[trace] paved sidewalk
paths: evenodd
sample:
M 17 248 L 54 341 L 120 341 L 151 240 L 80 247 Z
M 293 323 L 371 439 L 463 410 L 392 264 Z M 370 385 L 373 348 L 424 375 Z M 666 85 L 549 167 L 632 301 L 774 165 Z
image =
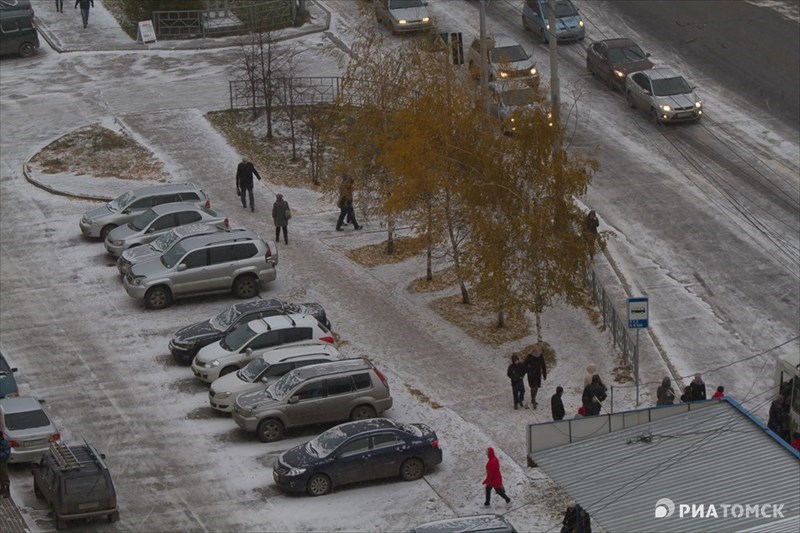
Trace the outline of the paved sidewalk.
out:
M 0 530 L 4 533 L 20 533 L 30 531 L 25 522 L 23 517 L 15 503 L 13 498 L 6 498 L 0 497 Z

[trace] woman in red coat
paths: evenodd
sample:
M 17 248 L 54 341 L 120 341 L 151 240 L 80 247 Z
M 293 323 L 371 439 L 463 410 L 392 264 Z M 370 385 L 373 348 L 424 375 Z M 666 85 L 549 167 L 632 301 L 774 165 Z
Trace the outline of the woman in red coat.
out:
M 506 503 L 510 503 L 511 499 L 507 496 L 503 487 L 502 476 L 500 471 L 499 462 L 492 447 L 488 447 L 487 452 L 488 460 L 486 464 L 486 477 L 483 482 L 485 486 L 485 501 L 484 506 L 489 506 L 490 502 L 491 490 L 494 489 L 496 493 L 505 499 Z

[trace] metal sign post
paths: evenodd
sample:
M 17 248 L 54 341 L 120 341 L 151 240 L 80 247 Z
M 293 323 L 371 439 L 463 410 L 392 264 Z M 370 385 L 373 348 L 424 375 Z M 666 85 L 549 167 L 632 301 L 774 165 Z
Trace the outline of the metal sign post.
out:
M 636 329 L 636 344 L 634 352 L 634 372 L 636 391 L 636 406 L 639 407 L 639 331 L 640 329 L 649 327 L 649 303 L 647 297 L 628 298 L 628 325 L 629 329 Z

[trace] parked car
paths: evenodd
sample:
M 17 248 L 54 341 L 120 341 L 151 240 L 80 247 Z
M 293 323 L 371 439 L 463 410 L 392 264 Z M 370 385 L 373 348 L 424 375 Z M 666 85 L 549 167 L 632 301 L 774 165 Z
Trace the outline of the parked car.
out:
M 555 32 L 557 41 L 564 41 L 583 40 L 585 36 L 585 26 L 578 9 L 570 0 L 555 0 Z M 524 29 L 532 31 L 538 35 L 541 42 L 548 43 L 550 29 L 548 0 L 526 0 L 523 6 L 522 22 Z
M 594 42 L 587 47 L 586 65 L 590 73 L 606 83 L 609 89 L 624 91 L 626 78 L 629 73 L 654 68 L 653 63 L 649 60 L 650 54 L 645 52 L 632 40 L 625 38 L 617 38 Z
M 328 494 L 335 487 L 348 484 L 392 477 L 399 477 L 407 482 L 422 478 L 426 470 L 442 462 L 442 453 L 436 433 L 428 426 L 420 423 L 404 424 L 384 418 L 377 418 L 341 424 L 321 434 L 313 440 L 290 449 L 280 455 L 273 468 L 273 479 L 280 488 L 292 492 L 306 492 L 314 497 Z
M 0 399 L 8 397 L 13 397 L 18 396 L 19 392 L 17 384 L 14 375 L 17 371 L 17 367 L 11 367 L 2 352 L 0 352 Z
M 105 455 L 101 454 L 89 443 L 68 446 L 62 443 L 51 445 L 44 455 L 36 462 L 32 464 L 33 486 L 36 497 L 44 499 L 52 510 L 55 520 L 57 529 L 65 529 L 69 520 L 94 518 L 100 516 L 106 517 L 109 522 L 119 521 L 119 513 L 114 485 L 108 468 L 104 461 Z
M 270 349 L 263 352 L 238 371 L 226 374 L 213 381 L 209 390 L 209 402 L 212 408 L 224 412 L 230 413 L 233 409 L 235 401 L 240 395 L 246 392 L 262 389 L 273 383 L 292 370 L 305 366 L 345 359 L 346 358 L 333 344 L 291 344 Z
M 82 234 L 87 237 L 99 237 L 104 240 L 113 229 L 130 222 L 149 208 L 166 203 L 181 202 L 204 203 L 206 207 L 211 207 L 208 198 L 202 190 L 192 183 L 188 183 L 151 186 L 130 190 L 101 207 L 93 209 L 85 213 L 79 224 Z
M 681 76 L 667 69 L 652 69 L 629 74 L 626 81 L 626 99 L 630 107 L 640 109 L 648 113 L 656 123 L 700 120 L 703 114 L 702 102 L 695 92 L 693 87 Z
M 393 33 L 421 31 L 428 31 L 433 29 L 433 21 L 428 11 L 426 0 L 374 0 L 374 4 L 375 14 L 377 22 L 386 24 Z
M 495 36 L 486 38 L 486 50 L 487 56 L 489 81 L 503 79 L 522 78 L 530 80 L 531 85 L 538 88 L 539 76 L 534 60 L 517 41 L 505 34 L 496 34 Z M 474 77 L 480 78 L 481 72 L 481 38 L 474 38 L 468 52 L 468 66 Z
M 334 336 L 312 316 L 285 314 L 256 319 L 236 327 L 218 342 L 202 348 L 194 359 L 191 366 L 194 375 L 203 382 L 210 383 L 220 377 L 240 369 L 267 350 L 287 344 L 304 343 L 334 343 Z
M 256 232 L 248 231 L 229 233 L 225 232 L 191 237 L 176 243 L 159 258 L 134 264 L 122 282 L 129 296 L 144 301 L 146 307 L 153 309 L 162 309 L 169 306 L 175 299 L 193 295 L 218 293 L 232 291 L 235 296 L 243 299 L 255 297 L 260 291 L 261 285 L 275 280 L 278 254 L 274 243 L 267 243 Z
M 245 231 L 241 229 L 230 229 L 226 218 L 223 223 L 212 225 L 201 223 L 189 224 L 178 226 L 162 234 L 146 246 L 139 246 L 126 249 L 119 257 L 117 261 L 117 268 L 123 276 L 127 274 L 133 264 L 144 261 L 158 258 L 176 242 L 192 236 L 203 235 L 225 231 Z
M 393 406 L 387 379 L 366 359 L 350 359 L 342 361 L 313 365 L 293 370 L 265 389 L 242 394 L 237 399 L 234 406 L 233 418 L 238 426 L 248 432 L 255 432 L 262 442 L 273 442 L 281 439 L 287 429 L 305 425 L 374 418 Z
M 197 223 L 227 225 L 227 218 L 225 214 L 204 206 L 186 202 L 164 204 L 150 208 L 126 225 L 117 227 L 109 233 L 104 242 L 105 248 L 108 253 L 116 257 L 120 256 L 122 252 L 130 248 L 148 244 L 160 236 L 176 227 L 183 225 Z
M 0 14 L 10 14 L 16 12 L 22 12 L 28 14 L 32 17 L 36 14 L 35 13 L 30 0 L 0 0 Z
M 496 514 L 484 514 L 482 515 L 477 515 L 444 519 L 417 525 L 410 530 L 410 533 L 518 533 L 514 527 L 504 516 Z
M 17 54 L 22 57 L 32 57 L 40 46 L 39 36 L 33 14 L 33 10 L 6 10 L 0 11 L 0 55 Z
M 234 304 L 213 317 L 182 328 L 174 333 L 169 343 L 170 352 L 176 357 L 192 360 L 201 348 L 218 341 L 240 324 L 246 323 L 255 319 L 291 313 L 309 315 L 313 316 L 321 325 L 330 331 L 331 325 L 322 306 L 317 303 L 302 303 L 298 304 L 286 302 L 276 299 L 256 299 Z
M 30 462 L 38 459 L 42 454 L 46 452 L 50 444 L 60 440 L 60 435 L 55 425 L 39 400 L 29 396 L 19 397 L 8 397 L 0 399 L 0 431 L 11 445 L 11 454 L 9 462 L 14 463 Z

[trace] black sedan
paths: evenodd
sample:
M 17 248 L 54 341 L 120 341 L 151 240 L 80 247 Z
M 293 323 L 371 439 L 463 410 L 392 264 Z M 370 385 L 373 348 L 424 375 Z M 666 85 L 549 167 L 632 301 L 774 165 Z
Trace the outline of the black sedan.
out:
M 212 318 L 184 327 L 174 333 L 169 343 L 170 352 L 175 356 L 186 360 L 191 361 L 200 349 L 223 338 L 230 331 L 239 324 L 247 322 L 260 318 L 284 314 L 307 314 L 314 317 L 327 328 L 331 328 L 324 309 L 319 303 L 303 303 L 299 304 L 284 302 L 277 299 L 255 299 L 233 305 Z
M 273 476 L 278 487 L 291 492 L 307 492 L 314 497 L 329 493 L 335 486 L 391 477 L 399 477 L 407 481 L 421 479 L 426 469 L 442 463 L 442 452 L 435 432 L 425 424 L 405 424 L 382 418 L 377 418 L 341 424 L 323 433 L 308 443 L 297 446 L 283 453 L 273 468 Z
M 655 65 L 648 59 L 650 54 L 644 52 L 634 41 L 624 38 L 618 38 L 593 42 L 587 49 L 586 66 L 590 73 L 606 83 L 611 90 L 620 90 L 624 92 L 626 78 L 629 73 L 651 69 Z

